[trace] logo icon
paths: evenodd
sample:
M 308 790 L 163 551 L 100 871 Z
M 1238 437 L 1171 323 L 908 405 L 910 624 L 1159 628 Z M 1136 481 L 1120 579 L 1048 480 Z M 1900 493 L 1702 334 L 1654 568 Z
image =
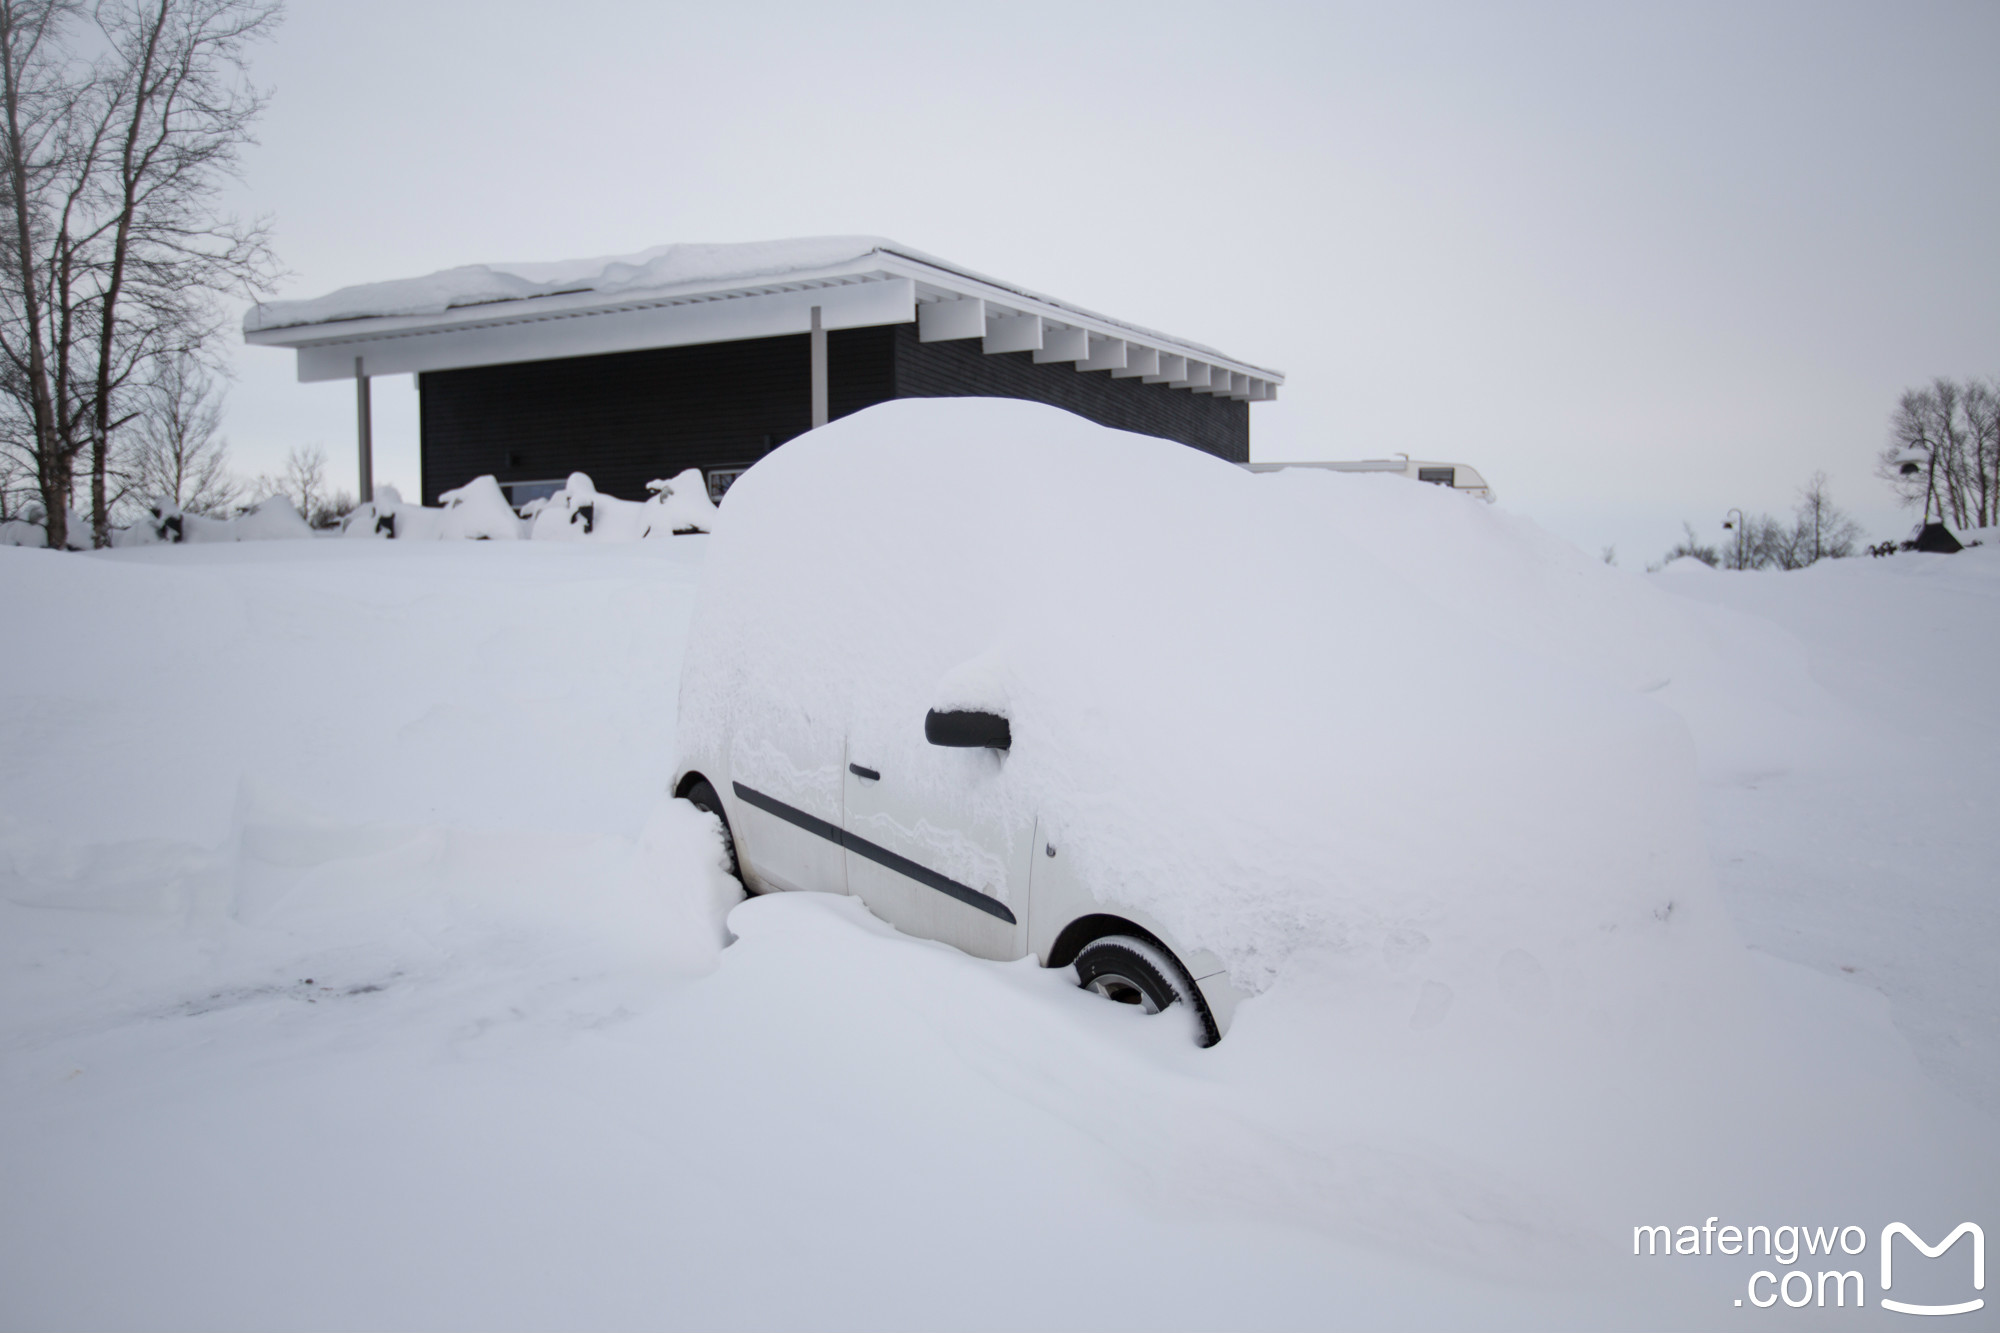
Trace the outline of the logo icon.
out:
M 1907 1225 L 1897 1222 L 1885 1227 L 1881 1234 L 1881 1287 L 1886 1292 L 1892 1288 L 1892 1239 L 1900 1233 L 1926 1258 L 1939 1258 L 1964 1235 L 1970 1234 L 1973 1242 L 1973 1289 L 1984 1291 L 1984 1240 L 1982 1228 L 1972 1222 L 1962 1223 L 1935 1246 L 1929 1245 Z M 1880 1303 L 1884 1308 L 1906 1314 L 1940 1316 L 1972 1312 L 1983 1308 L 1983 1297 L 1952 1305 L 1924 1305 L 1905 1303 L 1884 1297 Z

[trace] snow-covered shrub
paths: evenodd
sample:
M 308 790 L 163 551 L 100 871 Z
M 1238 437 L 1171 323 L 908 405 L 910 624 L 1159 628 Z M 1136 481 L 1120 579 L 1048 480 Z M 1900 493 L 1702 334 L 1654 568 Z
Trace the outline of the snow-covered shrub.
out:
M 356 506 L 342 519 L 341 534 L 344 538 L 379 539 L 390 539 L 398 536 L 397 517 L 400 511 L 406 507 L 396 487 L 388 485 L 377 485 L 374 490 L 374 499 Z
M 643 504 L 600 494 L 587 474 L 577 472 L 571 474 L 562 490 L 551 496 L 532 521 L 530 535 L 533 540 L 564 540 L 630 541 L 639 539 L 644 531 Z
M 670 480 L 648 483 L 652 496 L 643 503 L 600 494 L 586 473 L 573 473 L 560 492 L 528 502 L 516 515 L 493 475 L 483 475 L 457 489 L 442 493 L 440 508 L 406 502 L 393 486 L 377 486 L 374 501 L 356 507 L 346 518 L 342 535 L 349 538 L 412 540 L 470 539 L 481 540 L 635 541 L 651 537 L 713 532 L 717 513 L 699 469 L 688 469 Z
M 244 512 L 232 518 L 220 519 L 194 514 L 181 513 L 181 540 L 185 542 L 226 542 L 312 538 L 312 530 L 289 497 L 278 494 L 266 497 Z
M 483 475 L 461 487 L 441 494 L 442 512 L 437 534 L 439 538 L 456 538 L 486 540 L 519 540 L 522 536 L 522 525 L 493 476 Z
M 530 536 L 536 540 L 632 541 L 713 531 L 718 511 L 708 497 L 701 471 L 690 468 L 670 479 L 648 482 L 651 497 L 645 502 L 628 501 L 598 492 L 587 473 L 572 473 L 562 490 L 531 507 Z
M 41 522 L 24 519 L 0 520 L 0 545 L 41 548 L 47 545 L 47 534 Z
M 719 510 L 708 496 L 706 483 L 699 469 L 689 468 L 669 479 L 648 482 L 648 490 L 653 493 L 644 506 L 647 512 L 647 527 L 641 536 L 650 537 L 713 532 Z

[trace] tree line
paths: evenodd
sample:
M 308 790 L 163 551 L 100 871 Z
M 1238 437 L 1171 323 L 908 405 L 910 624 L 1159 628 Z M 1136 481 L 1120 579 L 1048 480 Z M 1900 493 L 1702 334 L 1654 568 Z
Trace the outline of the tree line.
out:
M 271 0 L 0 0 L 0 458 L 0 498 L 12 487 L 38 498 L 51 548 L 70 545 L 69 516 L 79 486 L 86 488 L 91 545 L 108 545 L 114 505 L 133 487 L 151 487 L 218 504 L 228 483 L 215 441 L 221 411 L 212 382 L 225 297 L 257 293 L 277 274 L 266 223 L 223 216 L 218 201 L 266 99 L 247 79 L 249 44 L 271 33 L 280 14 Z
M 1905 391 L 1891 416 L 1888 437 L 1877 459 L 1876 475 L 1889 484 L 1905 507 L 1921 508 L 1921 522 L 1939 521 L 1960 529 L 2000 526 L 2000 379 L 1956 381 L 1940 377 L 1927 386 Z M 1826 474 L 1818 471 L 1801 491 L 1791 519 L 1732 511 L 1720 542 L 1703 542 L 1686 522 L 1683 539 L 1666 553 L 1664 561 L 1690 556 L 1717 568 L 1798 570 L 1822 559 L 1847 557 L 1863 549 L 1862 528 L 1831 501 Z M 1895 550 L 1897 542 L 1869 548 L 1879 555 Z
M 1725 537 L 1717 543 L 1703 543 L 1690 524 L 1684 523 L 1684 538 L 1665 554 L 1666 561 L 1689 556 L 1717 568 L 1798 570 L 1823 559 L 1848 557 L 1860 551 L 1864 537 L 1860 525 L 1832 501 L 1827 474 L 1817 471 L 1801 489 L 1789 521 L 1766 513 L 1748 514 L 1734 510 L 1724 524 Z
M 1926 387 L 1904 392 L 1892 417 L 1890 437 L 1878 459 L 1877 475 L 1889 483 L 1905 506 L 1923 506 L 1924 522 L 1933 516 L 1958 528 L 2000 526 L 2000 379 L 1956 381 L 1940 377 Z

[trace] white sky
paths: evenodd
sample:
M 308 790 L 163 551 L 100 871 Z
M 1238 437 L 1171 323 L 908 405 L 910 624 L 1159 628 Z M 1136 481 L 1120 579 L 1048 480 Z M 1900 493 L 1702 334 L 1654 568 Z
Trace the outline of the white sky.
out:
M 233 204 L 274 218 L 288 297 L 479 261 L 564 259 L 672 243 L 878 232 L 979 270 L 1287 372 L 1281 401 L 1251 407 L 1254 458 L 1358 458 L 1402 452 L 1477 465 L 1503 500 L 1592 551 L 1614 542 L 1627 568 L 1658 559 L 1688 517 L 1710 538 L 1726 508 L 1785 510 L 1816 467 L 1876 536 L 1908 524 L 1871 468 L 1899 391 L 1935 376 L 2000 375 L 2000 4 L 1496 6 L 1110 3 L 656 4 L 295 0 L 255 72 L 276 94 Z M 292 353 L 240 346 L 227 424 L 239 470 L 276 472 L 293 444 L 324 444 L 336 479 L 353 486 L 353 389 L 295 383 Z M 408 376 L 376 380 L 377 478 L 416 491 L 416 395 Z

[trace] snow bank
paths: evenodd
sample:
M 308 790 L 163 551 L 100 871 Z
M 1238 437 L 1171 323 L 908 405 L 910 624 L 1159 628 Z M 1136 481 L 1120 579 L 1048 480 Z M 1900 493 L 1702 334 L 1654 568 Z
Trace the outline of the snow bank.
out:
M 1102 900 L 1136 907 L 1221 955 L 1238 984 L 1262 991 L 1300 954 L 1336 958 L 1348 984 L 1416 1016 L 1529 1009 L 1630 1019 L 1697 975 L 1726 990 L 1736 957 L 1701 851 L 1692 746 L 1680 720 L 1644 693 L 1659 680 L 1628 602 L 1632 586 L 1490 506 L 1397 479 L 1302 471 L 1255 475 L 1175 443 L 1105 429 L 1050 407 L 1008 400 L 950 399 L 884 403 L 785 444 L 737 483 L 705 571 L 681 700 L 685 752 L 708 753 L 738 718 L 731 760 L 743 781 L 797 791 L 783 756 L 814 753 L 806 734 L 833 727 L 883 770 L 919 771 L 923 716 L 932 707 L 1004 705 L 1014 733 L 995 817 L 1014 828 L 1042 824 Z
M 1707 562 L 1693 556 L 1681 556 L 1665 563 L 1659 572 L 1674 574 L 1709 574 L 1717 572 L 1715 568 Z

